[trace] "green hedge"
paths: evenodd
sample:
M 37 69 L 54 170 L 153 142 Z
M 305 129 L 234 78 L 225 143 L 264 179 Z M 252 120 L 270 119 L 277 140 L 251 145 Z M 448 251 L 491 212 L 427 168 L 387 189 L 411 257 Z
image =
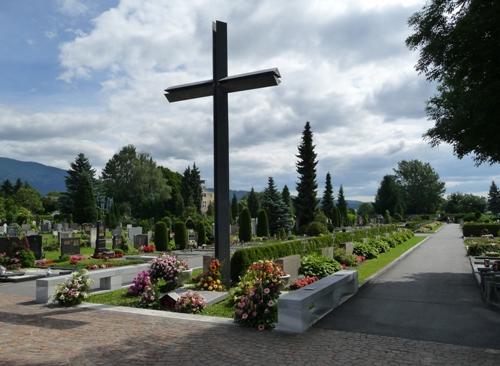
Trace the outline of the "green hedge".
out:
M 498 236 L 500 229 L 500 224 L 495 224 L 473 223 L 467 223 L 462 226 L 463 231 L 463 235 L 466 237 L 474 236 L 476 237 L 480 236 L 484 234 L 491 234 L 495 236 Z
M 397 230 L 397 226 L 393 225 L 385 225 L 383 226 L 349 232 L 340 232 L 330 235 L 288 241 L 272 244 L 267 244 L 245 248 L 238 249 L 233 255 L 231 259 L 231 279 L 235 284 L 239 278 L 253 262 L 264 259 L 274 259 L 297 254 L 302 255 L 317 252 L 323 247 L 336 246 L 343 243 L 353 241 L 359 241 L 365 238 L 373 238 L 377 236 Z

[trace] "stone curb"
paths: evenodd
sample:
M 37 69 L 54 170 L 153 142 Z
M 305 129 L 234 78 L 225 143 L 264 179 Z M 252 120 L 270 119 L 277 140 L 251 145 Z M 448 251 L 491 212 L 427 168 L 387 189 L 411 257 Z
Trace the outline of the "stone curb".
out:
M 236 326 L 236 323 L 231 319 L 221 317 L 179 313 L 168 311 L 157 310 L 136 308 L 103 304 L 85 303 L 77 306 L 79 308 L 84 308 L 108 311 L 118 312 L 132 314 L 149 316 L 182 320 L 203 322 L 215 324 Z
M 366 279 L 363 283 L 359 285 L 359 289 L 360 288 L 370 283 L 379 277 L 398 263 L 427 241 L 432 235 L 428 235 L 423 240 L 406 251 L 397 258 L 387 265 Z

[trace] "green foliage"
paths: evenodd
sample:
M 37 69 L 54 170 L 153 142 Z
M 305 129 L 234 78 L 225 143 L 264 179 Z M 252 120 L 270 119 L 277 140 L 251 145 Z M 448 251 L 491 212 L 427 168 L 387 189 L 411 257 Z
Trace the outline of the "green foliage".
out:
M 500 256 L 500 243 L 497 238 L 496 243 L 494 240 L 483 238 L 478 238 L 476 239 L 468 239 L 464 242 L 467 246 L 467 254 L 471 256 L 482 256 L 487 254 L 490 255 L 497 252 Z
M 246 208 L 240 213 L 239 220 L 239 237 L 240 241 L 244 242 L 248 242 L 251 241 L 252 237 L 251 228 L 251 219 L 249 210 Z
M 201 208 L 202 194 L 201 179 L 199 170 L 194 163 L 192 170 L 189 165 L 186 169 L 182 177 L 181 186 L 180 190 L 182 195 L 184 206 L 186 208 L 193 207 L 195 212 L 199 213 Z
M 333 227 L 335 227 L 337 228 L 341 226 L 341 221 L 340 214 L 339 210 L 337 206 L 334 206 L 332 212 L 332 221 Z
M 287 208 L 288 208 L 291 214 L 293 213 L 293 206 L 291 197 L 288 186 L 286 185 L 284 185 L 281 194 L 283 202 Z
M 474 212 L 485 212 L 487 206 L 487 202 L 484 197 L 478 196 L 471 194 L 455 193 L 451 193 L 447 198 L 444 204 L 444 212 L 452 214 Z
M 374 205 L 375 209 L 378 214 L 384 215 L 387 210 L 389 211 L 391 215 L 400 214 L 404 214 L 404 204 L 403 189 L 398 183 L 395 176 L 391 175 L 385 175 L 382 180 L 377 192 Z
M 239 210 L 237 197 L 234 193 L 231 202 L 231 213 L 233 220 L 235 220 L 237 219 L 239 215 Z
M 368 245 L 369 245 L 376 249 L 379 254 L 384 253 L 389 251 L 390 250 L 390 246 L 385 240 L 372 238 L 368 241 Z
M 384 214 L 384 220 L 386 224 L 391 224 L 392 222 L 392 220 L 389 210 L 386 210 Z
M 357 255 L 362 256 L 368 259 L 376 258 L 377 257 L 379 253 L 377 249 L 369 244 L 368 242 L 357 242 L 359 243 L 355 243 L 353 251 L 353 253 Z
M 299 272 L 305 276 L 313 276 L 318 278 L 322 278 L 327 276 L 341 269 L 341 265 L 335 260 L 319 254 L 315 253 L 308 255 L 301 258 L 301 266 Z
M 290 210 L 284 203 L 280 194 L 277 190 L 272 177 L 269 177 L 268 181 L 268 185 L 265 190 L 262 199 L 262 208 L 265 209 L 268 216 L 269 231 L 271 235 L 277 235 L 280 229 L 283 228 L 287 233 L 291 227 L 291 221 Z
M 186 225 L 184 222 L 180 221 L 174 225 L 175 243 L 177 247 L 177 248 L 182 249 L 181 250 L 186 248 L 188 244 L 188 235 Z
M 317 221 L 314 221 L 309 224 L 307 228 L 306 233 L 308 236 L 317 236 L 328 233 L 328 230 L 326 225 L 322 223 Z
M 497 186 L 493 180 L 492 182 L 489 190 L 488 201 L 488 207 L 490 211 L 494 214 L 500 214 L 500 192 Z
M 260 204 L 257 194 L 255 192 L 254 188 L 252 187 L 247 199 L 247 205 L 250 212 L 252 218 L 256 218 L 258 215 Z
M 416 67 L 419 72 L 424 73 L 427 79 L 437 83 L 437 94 L 427 102 L 427 116 L 435 122 L 435 126 L 427 131 L 426 136 L 433 146 L 442 142 L 453 145 L 454 153 L 460 158 L 472 153 L 477 164 L 488 162 L 492 164 L 500 162 L 500 146 L 496 137 L 500 136 L 500 124 L 497 119 L 500 114 L 500 106 L 498 102 L 500 95 L 498 66 L 500 62 L 500 54 L 497 49 L 500 42 L 499 22 L 500 5 L 498 1 L 486 0 L 429 0 L 422 9 L 410 18 L 409 23 L 415 32 L 406 39 L 409 49 L 420 49 L 420 57 Z
M 14 199 L 17 205 L 25 208 L 34 213 L 39 213 L 43 212 L 43 206 L 40 194 L 36 189 L 29 187 L 22 186 L 15 194 Z
M 265 209 L 261 209 L 258 214 L 257 222 L 256 233 L 258 237 L 268 237 L 269 235 L 269 227 L 267 214 Z
M 403 160 L 398 163 L 398 167 L 394 171 L 399 185 L 403 188 L 406 212 L 410 214 L 435 213 L 437 209 L 440 205 L 442 200 L 442 196 L 445 191 L 445 183 L 439 180 L 439 176 L 429 163 L 424 163 L 418 160 L 407 161 Z
M 35 257 L 34 253 L 30 250 L 23 250 L 19 251 L 19 258 L 21 266 L 21 267 L 26 268 L 30 268 L 34 267 L 35 261 Z
M 331 176 L 329 172 L 328 172 L 326 176 L 325 183 L 325 188 L 321 202 L 321 208 L 323 212 L 329 219 L 333 221 L 334 200 L 332 183 L 331 180 Z
M 296 214 L 298 225 L 302 227 L 307 225 L 313 221 L 317 202 L 316 199 L 316 192 L 317 188 L 316 177 L 317 154 L 315 152 L 315 146 L 313 143 L 313 136 L 309 122 L 307 122 L 304 129 L 301 142 L 298 148 L 298 152 L 297 171 L 299 180 L 296 186 L 297 192 L 297 196 L 295 200 Z
M 350 267 L 356 266 L 357 264 L 356 256 L 355 255 L 346 253 L 345 250 L 341 249 L 336 249 L 334 253 L 334 259 L 341 264 L 343 264 Z
M 485 234 L 489 234 L 497 236 L 500 229 L 500 224 L 496 223 L 496 224 L 471 223 L 465 223 L 462 228 L 464 237 L 468 237 L 475 236 L 477 237 Z
M 155 224 L 154 233 L 154 243 L 157 251 L 167 251 L 168 249 L 169 236 L 167 226 L 164 222 L 160 221 Z
M 203 221 L 199 221 L 197 224 L 196 229 L 197 234 L 198 244 L 199 245 L 205 244 L 207 240 L 206 235 L 205 224 Z
M 339 189 L 337 204 L 338 210 L 339 211 L 340 223 L 342 225 L 347 225 L 348 214 L 347 203 L 345 199 L 343 188 L 342 184 Z

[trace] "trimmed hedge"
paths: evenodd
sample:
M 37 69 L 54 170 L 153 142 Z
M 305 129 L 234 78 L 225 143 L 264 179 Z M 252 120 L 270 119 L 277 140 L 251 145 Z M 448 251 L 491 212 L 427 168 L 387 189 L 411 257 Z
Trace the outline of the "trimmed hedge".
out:
M 168 246 L 169 236 L 167 226 L 165 222 L 161 221 L 160 221 L 155 224 L 154 241 L 155 246 L 157 251 L 166 251 L 168 250 Z
M 186 225 L 184 222 L 177 222 L 174 226 L 175 241 L 177 248 L 182 250 L 186 248 L 188 243 L 188 235 Z
M 341 232 L 335 233 L 335 236 L 330 235 L 294 240 L 271 244 L 238 249 L 231 258 L 231 279 L 235 284 L 240 277 L 253 262 L 264 259 L 270 259 L 272 260 L 283 257 L 297 254 L 302 255 L 317 252 L 322 248 L 332 246 L 337 246 L 343 243 L 353 241 L 359 241 L 365 238 L 373 238 L 377 236 L 397 230 L 397 226 L 392 225 L 383 226 L 349 232 Z
M 494 224 L 474 223 L 465 223 L 462 228 L 464 237 L 468 237 L 472 236 L 474 237 L 478 237 L 484 234 L 491 234 L 495 236 L 499 235 L 500 228 L 500 224 Z

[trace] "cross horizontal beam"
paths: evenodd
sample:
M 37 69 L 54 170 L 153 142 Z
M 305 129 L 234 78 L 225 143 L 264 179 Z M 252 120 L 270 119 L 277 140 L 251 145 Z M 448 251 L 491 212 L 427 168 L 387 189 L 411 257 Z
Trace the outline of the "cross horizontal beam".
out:
M 220 79 L 218 83 L 223 90 L 228 93 L 279 85 L 281 76 L 277 68 L 273 68 L 264 70 L 231 76 Z M 213 95 L 214 85 L 213 79 L 204 81 L 186 84 L 170 87 L 165 90 L 165 96 L 170 103 L 185 100 L 209 96 Z

